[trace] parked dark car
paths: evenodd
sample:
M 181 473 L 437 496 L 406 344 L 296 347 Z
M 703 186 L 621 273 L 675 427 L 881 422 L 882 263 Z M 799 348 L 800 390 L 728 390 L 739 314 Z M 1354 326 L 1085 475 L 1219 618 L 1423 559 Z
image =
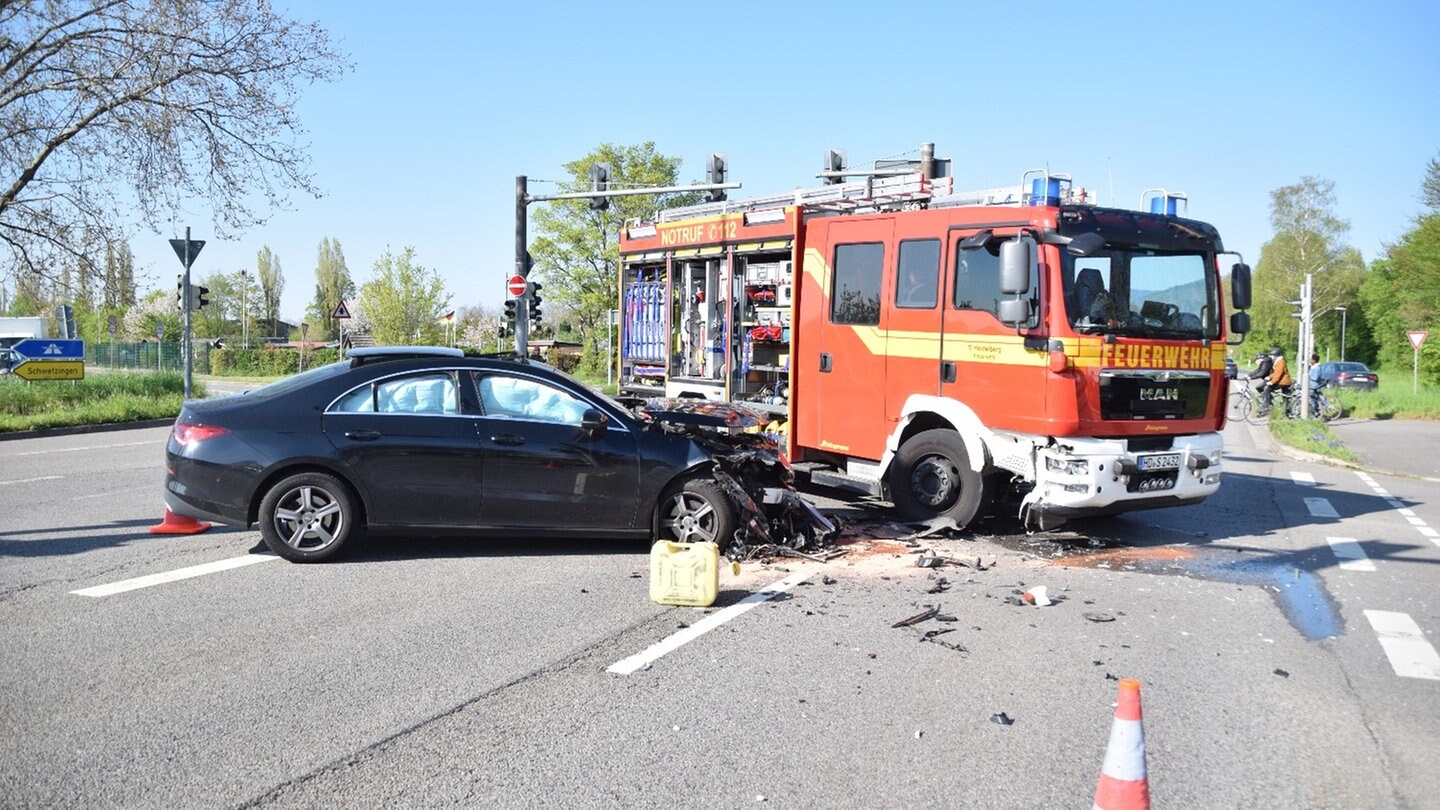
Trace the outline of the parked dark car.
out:
M 1318 365 L 1318 378 L 1323 384 L 1344 389 L 1373 390 L 1378 386 L 1378 375 L 1362 363 L 1349 361 L 1342 362 L 1326 362 Z
M 321 561 L 335 556 L 360 529 L 416 534 L 461 532 L 502 536 L 659 538 L 736 545 L 767 542 L 804 548 L 835 528 L 792 490 L 793 474 L 773 439 L 743 430 L 763 424 L 766 416 L 739 406 L 701 401 L 652 400 L 623 404 L 544 364 L 515 358 L 467 357 L 454 348 L 355 348 L 344 359 L 243 394 L 185 403 L 168 442 L 164 501 L 173 513 L 245 527 L 258 522 L 265 544 L 278 555 L 297 562 Z
M 1225 361 L 1225 370 L 1224 375 L 1226 379 L 1236 379 L 1238 374 L 1238 368 L 1235 360 L 1226 356 Z

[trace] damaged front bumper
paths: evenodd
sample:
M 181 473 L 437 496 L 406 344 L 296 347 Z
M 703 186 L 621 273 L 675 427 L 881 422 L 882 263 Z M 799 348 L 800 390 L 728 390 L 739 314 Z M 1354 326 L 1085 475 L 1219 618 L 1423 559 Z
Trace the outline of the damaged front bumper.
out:
M 1066 439 L 1035 450 L 1035 486 L 1022 500 L 1021 517 L 1028 527 L 1052 528 L 1068 518 L 1107 515 L 1128 511 L 1198 503 L 1218 491 L 1222 473 L 1223 442 L 1219 433 L 1209 433 L 1175 437 L 1169 448 L 1132 452 L 1125 439 Z
M 713 462 L 711 474 L 730 498 L 740 519 L 733 541 L 721 548 L 733 559 L 743 558 L 756 546 L 779 546 L 801 551 L 815 549 L 836 533 L 837 527 L 794 490 L 794 473 L 775 439 L 758 432 L 768 421 L 764 414 L 739 404 L 689 399 L 647 399 L 641 409 L 647 417 L 663 425 L 664 429 L 687 436 L 707 452 Z

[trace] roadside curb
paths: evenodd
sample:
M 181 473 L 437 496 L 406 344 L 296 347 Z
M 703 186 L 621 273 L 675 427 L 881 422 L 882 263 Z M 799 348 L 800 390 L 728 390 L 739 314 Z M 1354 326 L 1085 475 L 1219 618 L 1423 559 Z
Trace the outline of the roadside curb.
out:
M 14 440 L 117 431 L 167 426 L 174 423 L 174 417 L 162 419 L 142 420 L 133 422 L 81 425 L 20 431 L 0 432 L 0 442 Z
M 1363 463 L 1355 463 L 1295 448 L 1280 441 L 1266 427 L 1244 422 L 1249 430 L 1253 441 L 1257 444 L 1294 460 L 1342 468 L 1374 475 L 1381 475 L 1440 483 L 1440 479 L 1373 467 Z

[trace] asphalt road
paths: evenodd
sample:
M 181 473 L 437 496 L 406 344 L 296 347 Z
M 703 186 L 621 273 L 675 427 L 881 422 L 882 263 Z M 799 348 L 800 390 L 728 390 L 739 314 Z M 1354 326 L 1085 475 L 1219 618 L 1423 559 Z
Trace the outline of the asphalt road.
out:
M 258 554 L 258 532 L 217 528 L 198 536 L 150 536 L 160 516 L 164 428 L 0 442 L 0 679 L 0 784 L 9 806 L 635 806 L 1084 806 L 1093 794 L 1109 733 L 1119 676 L 1141 679 L 1150 790 L 1158 807 L 1423 807 L 1440 793 L 1435 730 L 1440 724 L 1440 611 L 1435 595 L 1440 507 L 1433 482 L 1308 463 L 1276 451 L 1258 429 L 1229 427 L 1226 483 L 1204 506 L 1139 513 L 1027 537 L 1009 519 L 984 522 L 973 535 L 907 545 L 892 538 L 907 533 L 861 505 L 816 499 L 849 517 L 844 557 L 828 564 L 782 559 L 722 573 L 720 605 L 707 610 L 651 604 L 644 544 L 371 538 L 337 564 L 301 567 Z M 801 581 L 625 675 L 611 668 L 790 576 Z M 916 568 L 922 547 L 985 567 Z M 1042 584 L 1062 600 L 1047 608 L 1014 603 L 1015 594 Z M 957 621 L 891 626 L 934 605 Z

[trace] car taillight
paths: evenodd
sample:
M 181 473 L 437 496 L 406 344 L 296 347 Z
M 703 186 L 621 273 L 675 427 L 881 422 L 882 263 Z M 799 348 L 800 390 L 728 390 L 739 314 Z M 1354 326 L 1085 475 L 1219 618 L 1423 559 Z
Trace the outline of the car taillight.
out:
M 192 447 L 204 440 L 227 434 L 229 432 L 226 428 L 210 425 L 181 423 L 177 422 L 174 427 L 173 432 L 176 441 L 182 445 Z

